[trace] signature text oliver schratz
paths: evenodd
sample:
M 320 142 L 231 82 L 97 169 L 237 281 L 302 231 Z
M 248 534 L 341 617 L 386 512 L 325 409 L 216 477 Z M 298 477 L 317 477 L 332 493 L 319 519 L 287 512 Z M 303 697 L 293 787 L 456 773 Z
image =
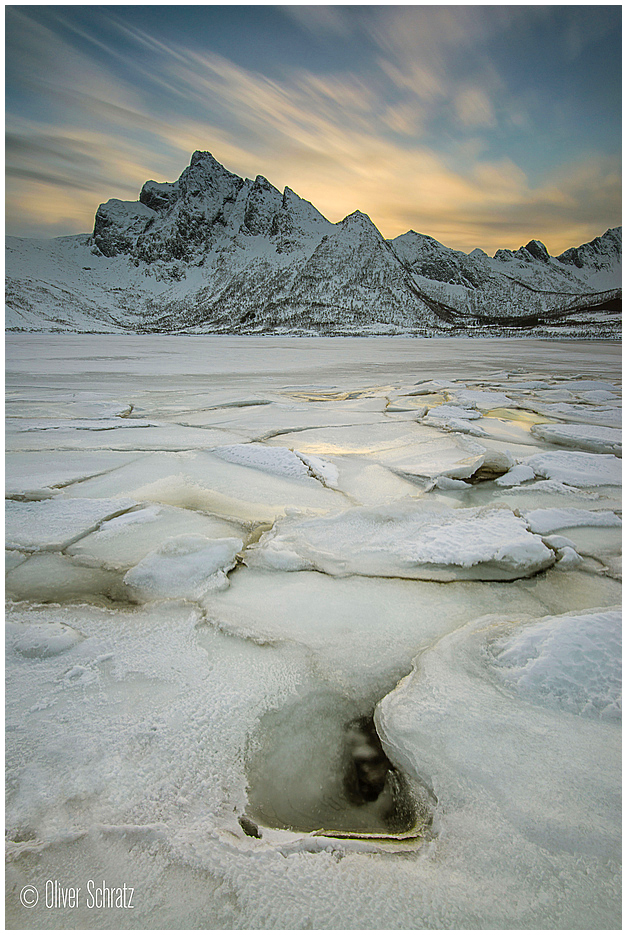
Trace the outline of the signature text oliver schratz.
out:
M 64 886 L 56 880 L 47 880 L 45 884 L 45 908 L 78 908 L 82 906 L 88 909 L 98 909 L 109 908 L 132 909 L 135 889 L 124 884 L 120 886 L 108 886 L 105 880 L 101 881 L 88 880 L 84 888 L 80 886 Z

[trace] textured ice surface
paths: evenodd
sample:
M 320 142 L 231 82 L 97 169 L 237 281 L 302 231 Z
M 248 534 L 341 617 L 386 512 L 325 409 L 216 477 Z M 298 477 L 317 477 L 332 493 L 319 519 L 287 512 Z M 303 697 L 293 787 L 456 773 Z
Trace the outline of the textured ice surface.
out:
M 620 430 L 605 426 L 576 424 L 572 425 L 560 424 L 539 424 L 531 427 L 531 434 L 537 438 L 570 448 L 574 448 L 592 452 L 616 454 L 620 455 L 622 448 Z
M 205 537 L 188 535 L 176 537 L 165 542 L 157 549 L 147 555 L 124 575 L 124 581 L 139 598 L 145 600 L 176 598 L 199 599 L 210 589 L 229 584 L 225 572 L 235 566 L 235 558 L 243 545 L 242 540 L 233 538 L 211 540 Z
M 354 509 L 335 516 L 304 520 L 298 517 L 290 517 L 275 524 L 271 531 L 263 535 L 258 545 L 251 546 L 244 558 L 247 563 L 283 571 L 317 570 L 336 575 L 357 574 L 430 579 L 446 581 L 458 578 L 476 578 L 484 580 L 512 579 L 531 575 L 553 563 L 554 557 L 538 537 L 529 533 L 525 522 L 507 509 L 470 509 L 446 510 L 425 508 L 422 504 L 404 504 L 382 509 Z
M 512 399 L 502 393 L 494 392 L 483 390 L 469 390 L 464 388 L 460 390 L 454 389 L 449 391 L 450 397 L 461 406 L 476 408 L 483 411 L 488 411 L 500 407 L 506 407 L 515 405 Z
M 490 866 L 495 869 L 489 887 L 503 886 L 506 892 L 520 875 L 533 884 L 535 894 L 546 889 L 542 879 L 548 867 L 561 868 L 560 878 L 579 859 L 596 873 L 596 886 L 586 882 L 572 899 L 589 907 L 596 904 L 597 922 L 608 918 L 597 888 L 600 884 L 609 899 L 610 868 L 619 865 L 620 829 L 617 823 L 620 729 L 612 718 L 590 719 L 547 705 L 546 681 L 529 675 L 528 692 L 503 692 L 504 678 L 486 648 L 513 621 L 489 617 L 463 627 L 438 642 L 416 659 L 414 672 L 378 705 L 376 721 L 387 752 L 418 778 L 431 785 L 440 804 L 435 817 L 440 848 L 454 850 L 457 867 L 473 862 L 473 880 Z M 568 678 L 570 663 L 581 662 L 580 676 L 607 660 L 600 632 L 588 631 L 590 643 L 585 644 L 585 623 L 580 634 L 570 637 L 562 627 L 551 649 L 539 636 L 536 644 L 553 662 L 553 675 Z M 613 659 L 610 673 L 587 683 L 595 698 L 604 694 L 616 671 Z M 574 651 L 579 638 L 596 659 L 586 661 Z M 574 657 L 558 658 L 552 654 L 558 643 Z M 534 914 L 532 896 L 527 911 Z M 583 681 L 579 705 L 587 685 Z M 618 897 L 612 890 L 611 903 Z
M 64 548 L 83 535 L 94 530 L 103 521 L 134 506 L 134 501 L 127 499 L 108 499 L 80 500 L 56 498 L 37 502 L 7 501 L 5 511 L 5 527 L 6 547 L 10 549 L 43 550 Z
M 7 563 L 7 924 L 14 928 L 50 927 L 51 909 L 21 907 L 21 887 L 56 880 L 84 886 L 88 877 L 136 887 L 136 910 L 54 909 L 53 924 L 61 928 L 322 929 L 530 929 L 617 928 L 620 924 L 619 789 L 615 630 L 591 623 L 620 603 L 620 487 L 606 478 L 607 454 L 584 454 L 577 486 L 562 474 L 503 487 L 529 457 L 582 458 L 580 453 L 530 434 L 535 424 L 618 425 L 618 345 L 580 342 L 192 337 L 12 335 L 7 340 L 7 413 L 16 420 L 7 462 L 15 541 Z M 347 813 L 346 767 L 359 744 L 354 725 L 367 723 L 375 710 L 387 754 L 409 788 L 426 796 L 433 821 L 427 840 L 342 839 L 306 833 L 313 823 L 389 831 L 387 792 Z M 470 571 L 533 551 L 549 558 L 549 568 L 516 580 L 427 580 L 380 575 L 401 572 L 429 542 L 460 561 L 487 558 Z M 355 565 L 359 573 L 291 572 L 237 564 L 236 543 L 251 557 L 274 525 L 335 572 Z M 489 433 L 476 439 L 418 421 L 424 405 L 433 412 L 466 392 L 463 421 Z M 413 520 L 417 514 L 453 518 L 422 539 Z M 498 665 L 493 647 L 516 650 L 515 665 Z M 569 407 L 567 414 L 537 412 L 553 406 Z M 236 453 L 227 461 L 213 449 Z
M 610 454 L 596 454 L 572 451 L 552 451 L 541 454 L 537 454 L 527 458 L 526 462 L 535 472 L 539 476 L 577 487 L 595 487 L 603 485 L 621 485 L 621 460 Z
M 517 486 L 527 481 L 534 479 L 536 475 L 533 469 L 527 464 L 521 464 L 513 467 L 507 472 L 496 479 L 497 485 L 505 487 Z
M 8 649 L 30 658 L 44 658 L 57 655 L 70 649 L 83 638 L 82 634 L 71 627 L 61 623 L 36 623 L 23 625 L 7 623 L 6 628 L 6 636 Z
M 235 524 L 197 512 L 162 505 L 152 504 L 123 514 L 103 523 L 98 530 L 80 539 L 65 550 L 68 554 L 76 557 L 84 564 L 99 564 L 107 568 L 125 569 L 135 565 L 160 544 L 176 536 L 193 534 L 211 538 L 221 538 L 241 535 L 243 530 Z
M 513 636 L 497 641 L 490 646 L 490 652 L 504 682 L 534 700 L 558 706 L 577 714 L 603 718 L 621 718 L 621 616 L 620 609 L 595 613 L 545 618 L 532 625 L 520 629 Z
M 556 507 L 527 511 L 524 515 L 529 527 L 532 531 L 543 535 L 560 529 L 584 526 L 616 527 L 621 525 L 621 520 L 612 511 L 596 510 L 587 510 L 575 508 L 562 508 Z
M 469 408 L 463 408 L 459 406 L 449 405 L 444 404 L 436 407 L 431 407 L 428 411 L 428 418 L 432 420 L 445 421 L 454 418 L 470 419 L 472 420 L 481 418 L 481 414 L 477 409 Z
M 213 449 L 213 454 L 225 461 L 250 467 L 276 475 L 302 479 L 310 476 L 322 480 L 337 481 L 337 471 L 332 463 L 319 458 L 302 456 L 296 451 L 280 447 L 270 448 L 266 445 L 258 444 L 242 444 L 231 446 L 226 446 Z
M 452 431 L 457 431 L 479 436 L 488 434 L 484 428 L 474 424 L 474 420 L 481 419 L 481 413 L 475 409 L 443 404 L 429 409 L 427 415 L 422 419 L 423 424 L 443 428 Z

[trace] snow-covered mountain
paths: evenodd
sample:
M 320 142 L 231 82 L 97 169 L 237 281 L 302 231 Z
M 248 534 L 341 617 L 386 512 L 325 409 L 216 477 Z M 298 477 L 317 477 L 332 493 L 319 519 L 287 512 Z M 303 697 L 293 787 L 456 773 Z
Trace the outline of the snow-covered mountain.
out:
M 534 239 L 517 251 L 499 250 L 492 259 L 478 248 L 469 254 L 447 248 L 430 237 L 412 231 L 386 241 L 369 218 L 358 210 L 334 225 L 287 187 L 282 194 L 260 175 L 254 181 L 231 174 L 207 152 L 198 152 L 175 183 L 145 182 L 137 202 L 108 201 L 97 209 L 93 234 L 43 240 L 7 238 L 7 329 L 28 331 L 255 332 L 342 334 L 409 333 L 553 334 L 616 337 L 620 328 L 621 276 L 621 228 L 614 228 L 590 242 L 552 258 L 542 243 Z

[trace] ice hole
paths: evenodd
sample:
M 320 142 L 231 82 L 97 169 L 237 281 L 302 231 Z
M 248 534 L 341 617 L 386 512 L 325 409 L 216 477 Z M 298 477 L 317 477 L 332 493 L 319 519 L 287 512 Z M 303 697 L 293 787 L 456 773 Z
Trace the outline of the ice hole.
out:
M 281 710 L 266 713 L 261 720 L 261 729 L 248 758 L 248 817 L 259 826 L 298 832 L 322 832 L 331 836 L 416 838 L 430 826 L 432 805 L 427 791 L 408 779 L 386 756 L 374 724 L 372 713 L 364 714 L 348 698 L 329 692 L 315 692 Z

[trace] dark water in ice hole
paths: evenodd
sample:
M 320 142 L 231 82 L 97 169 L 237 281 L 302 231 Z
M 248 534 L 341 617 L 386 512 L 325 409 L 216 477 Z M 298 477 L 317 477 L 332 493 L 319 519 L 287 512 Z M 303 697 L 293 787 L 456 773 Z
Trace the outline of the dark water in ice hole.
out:
M 365 715 L 359 711 L 354 703 L 334 693 L 315 692 L 281 710 L 266 713 L 261 720 L 259 733 L 248 759 L 248 818 L 262 825 L 302 832 L 319 830 L 384 835 L 405 833 L 428 822 L 429 811 L 425 797 L 423 802 L 400 771 L 395 768 L 384 753 L 372 719 L 372 713 Z M 247 833 L 254 833 L 254 827 L 244 819 L 242 825 Z

